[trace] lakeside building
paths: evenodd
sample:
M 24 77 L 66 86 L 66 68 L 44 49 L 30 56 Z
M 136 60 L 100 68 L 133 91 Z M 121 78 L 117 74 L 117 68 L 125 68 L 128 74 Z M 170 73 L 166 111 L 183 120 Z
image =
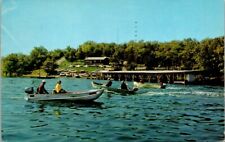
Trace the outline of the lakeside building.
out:
M 86 57 L 85 60 L 84 59 L 86 65 L 109 65 L 109 57 Z

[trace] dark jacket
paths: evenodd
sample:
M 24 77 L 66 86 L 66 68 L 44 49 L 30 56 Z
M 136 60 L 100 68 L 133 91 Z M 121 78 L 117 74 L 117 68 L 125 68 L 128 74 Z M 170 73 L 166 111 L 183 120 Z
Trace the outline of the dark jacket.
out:
M 105 86 L 110 87 L 112 85 L 112 81 L 110 79 L 106 84 Z
M 37 93 L 42 94 L 49 94 L 46 90 L 44 86 L 46 84 L 42 82 L 38 88 L 37 89 Z
M 125 82 L 122 82 L 121 85 L 121 89 L 128 90 L 128 88 Z

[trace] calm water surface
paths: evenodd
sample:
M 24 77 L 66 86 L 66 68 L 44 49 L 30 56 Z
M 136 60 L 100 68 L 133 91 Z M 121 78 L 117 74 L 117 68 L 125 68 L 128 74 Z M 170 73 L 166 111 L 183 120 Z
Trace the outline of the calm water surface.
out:
M 125 96 L 118 94 L 113 94 L 105 93 L 93 103 L 89 104 L 61 103 L 47 103 L 43 104 L 26 102 L 24 99 L 24 87 L 33 86 L 37 87 L 41 80 L 37 79 L 17 78 L 2 78 L 2 139 L 6 142 L 41 142 L 46 141 L 63 142 L 80 141 L 89 142 L 126 141 L 142 142 L 173 141 L 181 142 L 184 141 L 205 141 L 212 142 L 224 140 L 224 87 L 200 86 L 168 85 L 166 89 L 141 89 L 137 94 L 129 96 Z M 61 78 L 63 87 L 67 90 L 85 90 L 92 89 L 91 84 L 91 80 L 68 78 Z M 55 84 L 58 79 L 47 79 L 46 89 L 52 90 Z M 114 82 L 113 86 L 118 86 L 120 82 Z M 130 86 L 132 82 L 128 82 Z

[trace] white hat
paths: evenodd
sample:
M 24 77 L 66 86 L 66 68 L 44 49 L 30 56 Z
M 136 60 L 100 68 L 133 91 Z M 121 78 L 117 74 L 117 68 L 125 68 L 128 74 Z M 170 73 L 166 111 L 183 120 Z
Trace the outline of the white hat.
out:
M 42 80 L 42 82 L 47 82 L 44 80 Z

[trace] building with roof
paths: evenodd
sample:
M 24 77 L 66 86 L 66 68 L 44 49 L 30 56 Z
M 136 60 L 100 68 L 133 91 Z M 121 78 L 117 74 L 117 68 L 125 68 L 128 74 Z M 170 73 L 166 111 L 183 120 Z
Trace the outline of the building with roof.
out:
M 86 65 L 109 65 L 109 57 L 86 57 L 85 60 L 84 59 Z

